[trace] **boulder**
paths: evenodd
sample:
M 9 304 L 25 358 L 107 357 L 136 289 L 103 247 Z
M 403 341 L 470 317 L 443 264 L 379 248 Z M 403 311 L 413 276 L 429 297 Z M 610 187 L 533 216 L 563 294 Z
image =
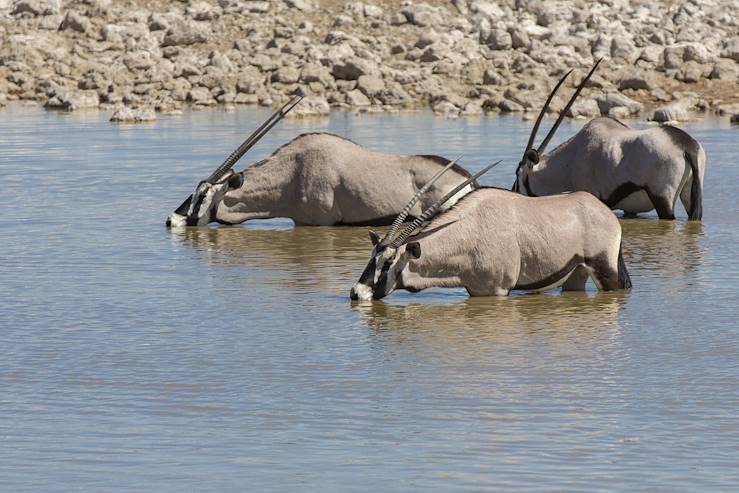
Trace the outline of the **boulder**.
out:
M 617 59 L 621 59 L 629 63 L 632 63 L 639 58 L 640 52 L 629 38 L 622 36 L 617 36 L 612 39 L 610 53 L 612 58 Z
M 374 73 L 378 70 L 375 64 L 367 60 L 357 57 L 352 57 L 332 66 L 332 73 L 336 79 L 349 80 L 357 80 L 360 76 Z
M 328 102 L 325 98 L 316 96 L 310 96 L 304 98 L 287 116 L 292 117 L 321 116 L 330 114 L 330 106 Z
M 363 75 L 358 78 L 357 83 L 357 88 L 369 98 L 373 97 L 385 89 L 385 84 L 382 78 L 372 75 Z
M 84 17 L 76 12 L 69 10 L 66 14 L 59 26 L 59 30 L 63 31 L 67 30 L 71 30 L 76 31 L 82 33 L 86 32 L 90 26 L 90 22 L 88 18 Z
M 524 112 L 524 107 L 520 104 L 516 102 L 509 99 L 504 99 L 499 105 L 500 110 L 507 113 L 516 112 Z
M 483 85 L 499 85 L 502 83 L 502 79 L 498 72 L 489 68 L 484 71 L 483 76 Z
M 566 114 L 568 117 L 577 118 L 593 118 L 601 115 L 599 106 L 596 100 L 592 99 L 577 99 L 569 109 Z
M 152 108 L 139 108 L 135 109 L 125 106 L 118 106 L 114 111 L 110 119 L 111 122 L 117 122 L 136 123 L 152 121 L 156 120 L 156 115 Z
M 334 79 L 328 69 L 319 64 L 313 63 L 308 63 L 301 68 L 300 81 L 307 83 L 320 83 L 325 86 L 329 86 Z
M 513 45 L 512 40 L 512 36 L 506 31 L 502 29 L 492 29 L 489 34 L 485 40 L 486 44 L 493 50 L 509 50 Z
M 346 102 L 351 106 L 357 107 L 360 106 L 369 106 L 371 103 L 369 99 L 360 91 L 357 89 L 349 91 L 346 95 Z
M 290 8 L 298 10 L 304 12 L 311 12 L 315 9 L 312 3 L 306 0 L 284 0 L 284 3 Z
M 298 82 L 300 80 L 301 72 L 297 68 L 291 67 L 281 67 L 273 73 L 271 78 L 272 82 L 279 82 L 285 84 L 290 84 Z
M 674 103 L 655 109 L 652 114 L 648 119 L 650 121 L 660 122 L 681 121 L 686 121 L 690 118 L 688 112 L 684 105 L 677 103 Z
M 607 116 L 616 119 L 620 119 L 627 118 L 631 116 L 631 112 L 628 107 L 622 106 L 617 106 L 609 109 Z
M 739 36 L 735 36 L 727 41 L 720 55 L 725 58 L 729 58 L 739 63 Z
M 202 87 L 195 87 L 188 92 L 187 97 L 187 101 L 195 105 L 208 106 L 217 104 L 216 103 L 211 92 L 208 88 Z
M 161 47 L 174 46 L 183 46 L 197 44 L 206 42 L 208 39 L 209 30 L 207 26 L 193 21 L 180 20 L 168 29 L 161 43 Z
M 28 13 L 34 16 L 43 16 L 59 14 L 61 6 L 61 0 L 19 0 L 21 1 L 16 1 L 11 12 L 13 15 L 18 14 Z
M 442 12 L 446 12 L 446 9 L 433 7 L 424 3 L 420 3 L 418 4 L 412 4 L 403 8 L 401 12 L 405 17 L 408 23 L 421 27 L 428 27 L 443 24 L 443 19 Z
M 512 47 L 515 49 L 520 48 L 529 48 L 531 44 L 531 41 L 528 34 L 525 29 L 519 26 L 515 26 L 509 29 L 509 33 L 511 38 Z
M 697 83 L 703 78 L 708 76 L 712 70 L 712 67 L 708 66 L 704 66 L 694 61 L 690 61 L 684 63 L 676 75 L 676 78 L 681 81 L 687 83 Z
M 619 90 L 631 89 L 652 91 L 656 87 L 653 76 L 648 73 L 643 73 L 641 74 L 629 75 L 623 78 L 619 82 Z
M 628 109 L 630 114 L 637 114 L 642 111 L 643 106 L 640 102 L 635 101 L 620 93 L 611 92 L 597 97 L 596 100 L 602 115 L 603 114 L 608 114 L 612 108 L 619 107 L 624 107 Z
M 88 108 L 97 108 L 100 103 L 99 97 L 97 91 L 93 90 L 80 90 L 76 91 L 68 91 L 57 94 L 50 98 L 45 105 L 46 108 L 61 109 L 71 111 Z
M 220 7 L 212 5 L 204 1 L 192 2 L 186 9 L 187 15 L 197 21 L 210 21 L 216 19 L 221 16 L 222 10 Z

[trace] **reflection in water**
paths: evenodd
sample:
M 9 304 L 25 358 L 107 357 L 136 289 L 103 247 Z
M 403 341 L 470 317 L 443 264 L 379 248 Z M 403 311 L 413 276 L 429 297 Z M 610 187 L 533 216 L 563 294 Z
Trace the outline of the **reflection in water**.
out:
M 524 345 L 530 336 L 542 336 L 555 342 L 565 342 L 574 339 L 602 338 L 607 337 L 617 339 L 620 330 L 619 315 L 628 300 L 628 293 L 599 293 L 594 296 L 584 293 L 564 293 L 556 296 L 548 296 L 539 294 L 509 297 L 468 298 L 460 302 L 443 304 L 415 303 L 404 305 L 395 305 L 380 301 L 356 303 L 352 306 L 359 314 L 368 327 L 377 333 L 389 332 L 397 334 L 397 341 L 420 339 L 445 351 L 465 350 L 505 343 L 520 343 Z
M 173 238 L 195 249 L 212 263 L 233 266 L 242 266 L 271 272 L 282 282 L 299 289 L 318 284 L 333 292 L 347 297 L 351 284 L 359 275 L 368 258 L 371 247 L 366 228 L 340 227 L 298 227 L 286 229 L 270 229 L 235 227 L 216 228 L 186 228 L 173 231 Z
M 625 260 L 629 269 L 636 268 L 650 271 L 654 277 L 670 277 L 696 271 L 703 263 L 704 249 L 702 242 L 704 235 L 704 226 L 702 222 L 696 221 L 666 221 L 643 219 L 626 219 L 621 221 L 623 236 L 623 244 Z M 638 279 L 632 279 L 636 286 Z

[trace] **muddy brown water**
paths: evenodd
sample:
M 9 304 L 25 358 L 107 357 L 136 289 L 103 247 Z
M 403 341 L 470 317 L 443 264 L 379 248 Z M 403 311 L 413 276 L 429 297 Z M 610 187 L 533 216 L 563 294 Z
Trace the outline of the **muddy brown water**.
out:
M 347 293 L 366 263 L 370 245 L 365 228 L 295 228 L 286 220 L 272 220 L 241 227 L 166 230 L 164 217 L 269 113 L 259 110 L 195 112 L 141 126 L 111 125 L 105 112 L 63 114 L 13 104 L 0 113 L 0 238 L 0 323 L 3 353 L 0 367 L 0 491 L 319 491 L 733 491 L 739 483 L 739 384 L 737 160 L 739 135 L 725 120 L 707 119 L 685 125 L 704 145 L 708 156 L 703 223 L 687 223 L 682 209 L 678 222 L 659 222 L 654 215 L 623 221 L 625 257 L 635 289 L 628 293 L 556 293 L 472 299 L 462 290 L 432 290 L 417 294 L 397 293 L 380 302 L 352 306 Z M 364 116 L 336 113 L 326 120 L 283 121 L 248 157 L 253 162 L 303 131 L 329 130 L 383 152 L 464 154 L 463 164 L 473 171 L 496 159 L 506 160 L 484 182 L 509 187 L 530 123 L 513 118 L 448 121 L 426 113 Z M 572 134 L 583 122 L 565 122 L 557 140 Z

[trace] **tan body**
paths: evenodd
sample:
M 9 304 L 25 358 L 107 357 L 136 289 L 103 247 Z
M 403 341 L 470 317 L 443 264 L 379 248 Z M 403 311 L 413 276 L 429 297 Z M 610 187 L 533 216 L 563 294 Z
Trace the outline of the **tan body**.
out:
M 436 156 L 396 156 L 371 151 L 348 140 L 331 134 L 318 133 L 302 135 L 280 148 L 270 157 L 211 187 L 200 216 L 199 225 L 215 222 L 234 224 L 254 219 L 281 217 L 292 219 L 297 225 L 385 225 L 390 223 L 414 194 L 449 161 Z M 470 175 L 463 169 L 455 165 L 424 197 L 410 213 L 414 216 L 450 188 L 464 181 Z M 474 187 L 470 186 L 459 194 L 467 193 Z
M 519 167 L 514 190 L 530 196 L 550 195 L 570 191 L 587 191 L 596 196 L 610 208 L 623 210 L 628 215 L 655 210 L 661 219 L 673 219 L 676 201 L 679 195 L 690 219 L 702 219 L 702 188 L 706 159 L 702 146 L 685 132 L 675 127 L 663 126 L 640 130 L 632 129 L 611 118 L 596 118 L 589 122 L 572 138 L 558 147 L 549 154 L 541 156 L 538 163 L 526 162 Z
M 464 197 L 452 208 L 434 218 L 420 233 L 398 248 L 379 251 L 352 290 L 351 296 L 356 299 L 382 298 L 397 288 L 416 291 L 434 287 L 464 287 L 471 296 L 508 295 L 512 290 L 543 291 L 562 286 L 565 290 L 583 290 L 588 277 L 592 277 L 597 287 L 602 290 L 613 290 L 630 287 L 631 283 L 621 256 L 621 230 L 619 222 L 612 212 L 592 195 L 582 192 L 537 198 L 526 197 L 509 191 L 493 188 L 482 188 Z M 384 265 L 381 274 L 376 272 Z

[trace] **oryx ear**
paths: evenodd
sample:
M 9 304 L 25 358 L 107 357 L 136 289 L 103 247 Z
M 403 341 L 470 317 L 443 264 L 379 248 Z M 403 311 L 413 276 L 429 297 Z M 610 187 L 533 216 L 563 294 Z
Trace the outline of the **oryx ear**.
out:
M 378 234 L 371 230 L 369 230 L 368 233 L 373 246 L 376 246 L 380 241 L 380 237 Z
M 527 164 L 528 168 L 533 168 L 535 164 L 538 164 L 540 159 L 539 156 L 538 152 L 534 149 L 530 149 L 526 154 L 527 160 Z
M 236 189 L 240 188 L 243 184 L 244 181 L 242 173 L 236 173 L 228 179 L 228 188 L 231 189 Z
M 419 243 L 417 242 L 411 242 L 406 245 L 406 251 L 412 259 L 416 259 L 420 258 L 421 254 L 421 248 Z

